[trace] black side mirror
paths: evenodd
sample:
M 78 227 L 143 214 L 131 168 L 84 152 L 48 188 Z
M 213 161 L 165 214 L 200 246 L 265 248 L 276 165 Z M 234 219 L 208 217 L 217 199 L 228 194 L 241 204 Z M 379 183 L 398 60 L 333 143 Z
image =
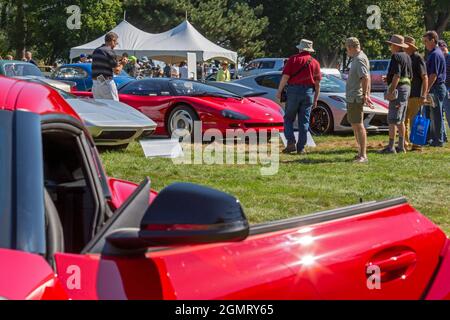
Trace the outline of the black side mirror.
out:
M 121 229 L 114 232 L 107 237 L 109 244 L 119 249 L 136 249 L 154 246 L 186 245 L 219 242 L 242 241 L 249 235 L 249 225 L 239 201 L 233 196 L 217 190 L 189 183 L 176 183 L 162 190 L 147 210 L 141 222 L 140 229 Z

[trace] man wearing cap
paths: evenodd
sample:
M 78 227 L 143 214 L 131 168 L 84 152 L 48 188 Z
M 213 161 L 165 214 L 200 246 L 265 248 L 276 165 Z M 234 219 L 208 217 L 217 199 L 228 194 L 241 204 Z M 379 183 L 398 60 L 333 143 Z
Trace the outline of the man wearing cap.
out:
M 216 77 L 216 81 L 223 82 L 227 82 L 231 81 L 231 76 L 230 72 L 228 68 L 228 62 L 224 61 L 222 64 L 222 69 L 220 69 L 217 73 Z
M 110 32 L 105 35 L 105 44 L 94 50 L 93 54 L 92 69 L 93 86 L 92 91 L 94 99 L 109 99 L 118 101 L 119 100 L 117 88 L 113 78 L 114 74 L 120 71 L 124 63 L 124 60 L 120 63 L 113 50 L 118 44 L 118 36 L 115 32 Z
M 363 108 L 365 105 L 372 106 L 372 102 L 370 98 L 370 92 L 371 88 L 370 81 L 370 66 L 368 58 L 361 49 L 359 40 L 355 37 L 351 37 L 346 40 L 345 44 L 348 56 L 352 58 L 352 61 L 346 84 L 347 118 L 347 120 L 352 126 L 358 146 L 358 153 L 355 158 L 355 162 L 360 163 L 367 163 L 368 161 L 366 149 L 367 141 L 367 136 L 363 120 Z
M 406 132 L 405 137 L 407 147 L 410 145 L 409 137 L 411 126 L 413 120 L 420 110 L 421 106 L 426 102 L 426 92 L 428 84 L 428 79 L 425 61 L 417 51 L 418 49 L 414 38 L 409 36 L 405 36 L 405 42 L 409 48 L 405 48 L 405 52 L 410 56 L 412 65 L 413 77 L 411 84 L 411 91 L 407 107 L 405 123 Z M 411 151 L 421 151 L 423 147 L 416 145 L 411 145 Z
M 80 63 L 86 63 L 87 61 L 87 56 L 85 54 L 81 54 L 79 58 L 80 58 Z
M 406 153 L 405 142 L 405 120 L 408 100 L 410 94 L 412 74 L 411 57 L 402 50 L 409 47 L 404 42 L 404 37 L 400 35 L 393 35 L 387 42 L 390 46 L 390 50 L 392 54 L 386 78 L 388 86 L 385 97 L 389 102 L 388 118 L 389 130 L 389 145 L 379 152 L 385 154 Z M 394 147 L 396 132 L 397 129 L 399 137 L 397 149 Z
M 447 90 L 447 96 L 445 100 L 444 101 L 444 111 L 448 124 L 449 128 L 450 126 L 450 97 L 449 93 L 450 89 L 450 57 L 447 44 L 444 40 L 439 40 L 438 43 L 439 48 L 440 48 L 444 55 L 446 62 L 446 80 L 445 82 Z
M 443 109 L 443 104 L 447 94 L 447 90 L 445 85 L 446 77 L 446 64 L 444 54 L 437 46 L 438 40 L 438 34 L 434 31 L 429 31 L 424 34 L 423 39 L 426 48 L 429 53 L 427 59 L 427 65 L 428 81 L 427 94 L 429 93 L 434 101 L 434 106 L 428 108 L 431 122 L 430 135 L 431 141 L 430 145 L 434 147 L 444 147 L 444 132 Z
M 286 107 L 284 119 L 284 132 L 287 142 L 287 147 L 281 152 L 286 153 L 296 152 L 299 154 L 305 154 L 305 146 L 307 142 L 307 134 L 309 129 L 311 109 L 317 105 L 318 97 L 320 93 L 320 82 L 322 77 L 319 62 L 310 55 L 315 52 L 313 48 L 313 41 L 302 39 L 297 47 L 299 53 L 290 57 L 283 68 L 282 76 L 277 93 L 278 100 L 281 100 L 282 92 L 287 84 L 287 94 Z M 296 116 L 298 117 L 299 139 L 296 146 L 293 126 Z

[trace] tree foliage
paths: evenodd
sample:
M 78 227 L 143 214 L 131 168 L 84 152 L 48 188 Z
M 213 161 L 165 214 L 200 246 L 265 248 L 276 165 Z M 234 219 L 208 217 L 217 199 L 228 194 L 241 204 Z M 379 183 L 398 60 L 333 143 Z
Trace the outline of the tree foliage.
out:
M 393 34 L 412 35 L 420 43 L 424 31 L 435 29 L 444 38 L 449 35 L 450 4 L 449 0 L 248 0 L 102 0 L 98 1 L 86 0 L 0 0 L 0 54 L 15 52 L 19 59 L 25 48 L 35 50 L 37 58 L 44 58 L 48 63 L 56 58 L 68 58 L 69 48 L 93 40 L 122 21 L 124 9 L 128 20 L 137 27 L 151 33 L 163 32 L 181 23 L 188 15 L 188 20 L 206 37 L 221 46 L 237 51 L 239 55 L 247 60 L 262 56 L 286 57 L 296 52 L 295 46 L 302 37 L 313 40 L 318 57 L 324 66 L 335 66 L 342 58 L 344 51 L 343 43 L 346 37 L 355 36 L 359 38 L 364 49 L 370 58 L 381 58 L 390 56 L 385 41 Z M 80 30 L 71 30 L 66 27 L 66 22 L 69 16 L 65 9 L 70 5 L 79 5 L 82 11 L 81 19 L 82 25 Z M 373 30 L 367 27 L 367 6 L 377 4 L 381 10 L 381 28 Z

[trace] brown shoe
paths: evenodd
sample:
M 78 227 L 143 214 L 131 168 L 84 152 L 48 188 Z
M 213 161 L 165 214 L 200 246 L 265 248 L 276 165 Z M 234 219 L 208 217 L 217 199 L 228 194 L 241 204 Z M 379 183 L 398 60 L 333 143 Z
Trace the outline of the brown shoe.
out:
M 296 144 L 294 143 L 289 143 L 286 148 L 282 150 L 282 153 L 287 154 L 293 153 L 297 151 L 296 146 Z
M 423 150 L 424 149 L 420 146 L 416 145 L 412 145 L 411 150 L 412 151 L 418 152 L 422 152 Z

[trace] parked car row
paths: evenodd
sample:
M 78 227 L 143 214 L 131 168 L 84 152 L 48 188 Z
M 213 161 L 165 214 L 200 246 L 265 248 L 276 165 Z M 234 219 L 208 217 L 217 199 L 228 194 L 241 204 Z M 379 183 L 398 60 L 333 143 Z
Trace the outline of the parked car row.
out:
M 5 299 L 57 299 L 72 300 L 101 299 L 112 300 L 135 299 L 206 299 L 237 300 L 308 299 L 450 299 L 450 243 L 444 232 L 402 198 L 375 202 L 369 202 L 282 220 L 250 225 L 245 215 L 244 204 L 233 196 L 214 189 L 187 183 L 175 183 L 158 192 L 150 188 L 150 180 L 144 177 L 141 185 L 107 176 L 90 134 L 79 115 L 59 93 L 47 85 L 0 76 L 0 221 L 0 298 Z M 160 82 L 160 88 L 183 93 L 172 99 L 186 96 L 193 87 L 182 82 Z M 229 99 L 242 100 L 218 91 L 214 99 L 202 97 L 199 90 L 198 103 L 211 99 L 217 107 Z M 141 95 L 128 94 L 138 100 L 148 95 L 146 82 L 134 82 L 142 85 Z M 378 269 L 379 285 L 375 289 L 367 284 Z M 80 275 L 74 287 L 74 273 Z

